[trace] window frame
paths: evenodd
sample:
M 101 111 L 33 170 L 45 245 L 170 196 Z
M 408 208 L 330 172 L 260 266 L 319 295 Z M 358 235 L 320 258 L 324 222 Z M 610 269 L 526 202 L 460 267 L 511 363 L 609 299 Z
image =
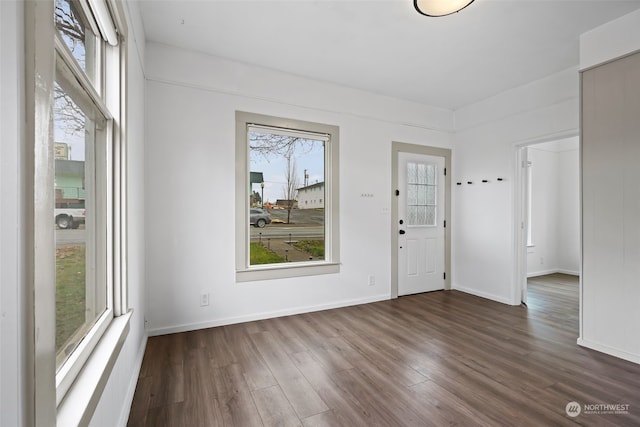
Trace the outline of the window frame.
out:
M 58 425 L 88 425 L 128 332 L 131 313 L 127 308 L 126 251 L 126 157 L 124 147 L 126 136 L 125 122 L 127 93 L 126 88 L 127 29 L 122 3 L 118 0 L 92 0 L 90 7 L 99 3 L 101 13 L 91 9 L 94 17 L 107 10 L 119 38 L 115 45 L 96 32 L 101 71 L 93 81 L 75 58 L 60 35 L 54 22 L 55 0 L 25 2 L 25 51 L 27 134 L 25 179 L 27 192 L 27 205 L 31 213 L 27 219 L 32 231 L 25 234 L 26 250 L 33 273 L 27 280 L 33 292 L 32 308 L 33 312 L 32 335 L 29 356 L 34 366 L 33 376 L 32 417 L 35 425 L 49 425 L 56 420 Z M 52 224 L 55 190 L 53 119 L 54 82 L 60 69 L 70 72 L 81 90 L 106 120 L 104 149 L 106 157 L 95 166 L 105 183 L 98 192 L 104 191 L 104 199 L 99 206 L 102 218 L 98 223 L 100 252 L 105 268 L 100 281 L 105 281 L 103 289 L 107 294 L 107 309 L 102 312 L 76 348 L 58 369 L 56 365 L 55 337 L 56 333 L 55 256 L 55 228 Z M 83 7 L 89 4 L 84 0 L 77 0 Z
M 527 147 L 526 174 L 525 179 L 526 183 L 525 192 L 526 214 L 526 245 L 529 250 L 535 247 L 533 240 L 533 229 L 532 225 L 533 205 L 533 161 L 528 160 L 529 150 Z
M 236 282 L 242 282 L 338 273 L 340 269 L 339 218 L 339 127 L 332 125 L 240 111 L 236 111 L 235 119 L 236 129 L 236 185 L 235 224 L 236 246 L 235 256 L 236 270 Z M 249 185 L 249 171 L 250 167 L 249 156 L 248 131 L 249 126 L 260 126 L 283 129 L 289 131 L 329 135 L 325 148 L 325 259 L 321 261 L 298 262 L 271 264 L 249 265 L 249 242 L 250 238 L 249 213 L 246 190 Z

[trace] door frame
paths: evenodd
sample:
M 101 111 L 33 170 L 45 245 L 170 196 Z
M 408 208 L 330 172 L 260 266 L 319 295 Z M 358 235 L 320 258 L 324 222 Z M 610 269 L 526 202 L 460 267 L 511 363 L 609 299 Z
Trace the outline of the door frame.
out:
M 445 229 L 444 255 L 445 257 L 445 281 L 444 290 L 451 290 L 451 178 L 451 149 L 398 142 L 392 141 L 391 167 L 392 171 L 391 182 L 391 225 L 390 229 L 391 237 L 391 299 L 398 298 L 398 274 L 399 270 L 398 265 L 398 235 L 399 227 L 398 206 L 396 192 L 398 189 L 398 155 L 400 152 L 443 157 L 445 161 L 445 167 L 446 171 L 444 187 L 445 195 L 445 220 L 447 225 Z
M 513 277 L 511 293 L 512 305 L 521 305 L 524 301 L 526 305 L 526 297 L 522 298 L 527 290 L 527 239 L 526 235 L 527 217 L 526 187 L 527 183 L 526 169 L 523 163 L 526 159 L 524 155 L 524 149 L 533 145 L 580 136 L 577 128 L 567 130 L 539 137 L 515 142 L 512 144 L 513 172 L 514 179 L 513 192 L 513 244 L 514 254 Z M 581 272 L 582 258 L 580 254 L 579 264 Z M 583 150 L 580 145 L 579 152 Z

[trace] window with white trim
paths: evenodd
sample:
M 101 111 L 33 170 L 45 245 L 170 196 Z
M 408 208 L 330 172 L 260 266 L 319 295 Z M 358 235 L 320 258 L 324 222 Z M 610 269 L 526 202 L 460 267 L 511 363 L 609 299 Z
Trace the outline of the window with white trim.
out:
M 125 133 L 123 122 L 125 108 L 123 36 L 126 32 L 121 17 L 121 6 L 116 0 L 50 0 L 29 8 L 28 14 L 35 16 L 35 25 L 27 19 L 27 30 L 35 32 L 34 50 L 53 49 L 53 62 L 35 61 L 34 72 L 43 82 L 35 88 L 34 236 L 36 244 L 34 252 L 35 285 L 36 388 L 45 390 L 36 392 L 36 419 L 53 400 L 58 408 L 80 377 L 86 375 L 85 364 L 96 358 L 95 351 L 115 319 L 127 311 L 124 259 L 124 217 L 125 195 L 124 152 L 121 148 Z M 128 329 L 124 325 L 113 348 L 117 350 Z M 95 394 L 94 390 L 83 389 L 80 394 Z M 81 408 L 79 417 L 87 416 L 86 408 Z M 47 76 L 53 76 L 50 83 L 45 80 Z M 46 13 L 50 22 L 44 22 Z
M 243 281 L 332 273 L 339 271 L 338 178 L 338 148 L 339 134 L 337 126 L 242 112 L 236 112 L 236 151 L 238 167 L 236 185 L 236 280 Z

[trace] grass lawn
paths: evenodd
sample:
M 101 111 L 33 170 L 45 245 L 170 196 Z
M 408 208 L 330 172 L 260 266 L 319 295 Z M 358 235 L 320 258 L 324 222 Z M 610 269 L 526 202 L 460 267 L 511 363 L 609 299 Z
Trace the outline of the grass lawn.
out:
M 86 277 L 85 266 L 85 245 L 76 245 L 57 248 L 56 253 L 56 353 L 65 343 L 85 322 L 85 281 Z
M 324 244 L 324 240 L 303 240 L 294 244 L 297 248 L 309 253 L 315 257 L 324 258 L 325 247 Z
M 273 252 L 264 247 L 261 243 L 257 242 L 251 242 L 250 245 L 250 265 L 268 264 L 279 263 L 285 262 L 285 259 Z

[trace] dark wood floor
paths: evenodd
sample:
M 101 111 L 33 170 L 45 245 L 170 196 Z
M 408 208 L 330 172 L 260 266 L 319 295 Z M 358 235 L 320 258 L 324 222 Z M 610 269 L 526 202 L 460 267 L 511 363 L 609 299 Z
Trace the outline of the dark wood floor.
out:
M 577 279 L 562 274 L 530 279 L 528 308 L 508 306 L 455 291 L 427 293 L 378 303 L 150 338 L 148 343 L 130 415 L 129 426 L 351 426 L 507 425 L 512 426 L 595 425 L 640 425 L 640 366 L 576 346 L 578 326 Z M 628 414 L 581 414 L 574 419 L 567 416 L 564 409 L 571 400 L 583 404 L 629 404 Z

